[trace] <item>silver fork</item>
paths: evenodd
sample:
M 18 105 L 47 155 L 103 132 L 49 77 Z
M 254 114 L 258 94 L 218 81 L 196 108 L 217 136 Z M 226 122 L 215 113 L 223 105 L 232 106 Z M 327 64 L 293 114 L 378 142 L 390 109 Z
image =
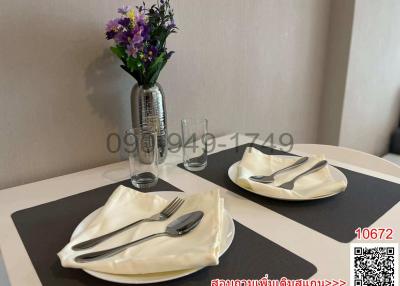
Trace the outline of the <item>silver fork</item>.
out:
M 283 188 L 288 190 L 292 190 L 294 187 L 295 182 L 300 178 L 304 176 L 315 172 L 321 169 L 327 165 L 329 163 L 325 160 L 324 160 L 317 163 L 309 169 L 302 173 L 296 176 L 296 177 L 289 181 L 284 183 L 277 187 Z
M 90 248 L 97 245 L 102 242 L 113 236 L 122 232 L 130 228 L 143 222 L 163 221 L 167 219 L 173 215 L 181 206 L 184 202 L 184 199 L 177 197 L 169 203 L 161 212 L 154 215 L 148 218 L 139 220 L 123 227 L 112 232 L 83 242 L 77 244 L 71 247 L 74 250 L 82 250 Z
M 302 157 L 294 162 L 294 163 L 286 167 L 276 171 L 273 174 L 265 176 L 251 176 L 249 179 L 253 181 L 266 184 L 271 183 L 275 180 L 275 176 L 279 174 L 280 173 L 293 169 L 305 163 L 309 158 L 307 157 Z

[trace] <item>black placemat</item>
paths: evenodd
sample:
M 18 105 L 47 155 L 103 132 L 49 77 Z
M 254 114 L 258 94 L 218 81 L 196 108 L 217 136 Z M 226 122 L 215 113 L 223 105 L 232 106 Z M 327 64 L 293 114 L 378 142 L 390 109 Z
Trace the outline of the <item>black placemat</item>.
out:
M 338 168 L 346 175 L 348 182 L 348 186 L 345 192 L 333 197 L 319 200 L 299 202 L 282 201 L 268 198 L 249 192 L 235 185 L 228 177 L 228 170 L 230 166 L 241 159 L 245 148 L 252 144 L 246 144 L 237 147 L 219 152 L 208 156 L 208 164 L 205 170 L 193 173 L 222 187 L 289 218 L 330 237 L 340 242 L 348 243 L 355 238 L 355 230 L 359 227 L 368 227 L 391 208 L 400 201 L 400 185 L 398 184 L 342 168 Z M 252 146 L 266 154 L 283 155 L 291 155 L 265 146 L 256 145 Z M 177 165 L 184 169 L 183 164 Z
M 68 197 L 14 213 L 12 217 L 21 238 L 41 282 L 45 286 L 115 285 L 113 283 L 99 280 L 77 269 L 70 269 L 62 268 L 56 253 L 61 250 L 69 240 L 71 234 L 80 221 L 94 210 L 103 205 L 116 187 L 121 184 L 132 187 L 128 180 L 120 183 L 104 186 L 97 189 Z M 309 278 L 316 272 L 316 268 L 310 263 L 242 225 L 235 221 L 236 233 L 232 246 L 221 259 L 219 266 L 208 267 L 198 272 L 176 280 L 150 285 L 195 286 L 210 285 L 211 279 L 222 278 L 234 279 L 238 278 L 249 278 L 259 279 L 266 274 L 271 278 L 279 278 L 284 276 L 292 279 Z M 149 191 L 180 191 L 180 190 L 160 179 L 158 185 Z

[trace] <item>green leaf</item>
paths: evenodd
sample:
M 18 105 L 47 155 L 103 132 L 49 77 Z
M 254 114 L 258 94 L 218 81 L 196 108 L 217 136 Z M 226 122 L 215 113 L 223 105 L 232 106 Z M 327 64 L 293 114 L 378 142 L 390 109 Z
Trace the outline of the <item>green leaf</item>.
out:
M 132 72 L 130 70 L 127 66 L 123 65 L 121 65 L 122 70 L 123 69 L 133 77 L 137 81 L 139 85 L 143 85 L 143 83 L 142 74 L 139 72 L 138 71 Z
M 165 59 L 161 64 L 157 71 L 155 72 L 150 80 L 150 84 L 153 85 L 157 82 L 159 75 L 162 70 L 166 64 L 167 63 L 167 59 Z
M 132 72 L 138 70 L 140 70 L 141 71 L 143 67 L 142 63 L 139 59 L 135 58 L 134 58 L 130 56 L 127 60 L 127 65 L 130 69 Z
M 138 58 L 134 58 L 130 56 L 126 59 L 126 61 L 125 65 L 131 75 L 139 82 L 143 82 L 143 79 L 144 67 L 142 63 Z
M 127 56 L 124 48 L 120 46 L 115 46 L 117 47 L 110 47 L 111 51 L 119 58 L 123 60 L 127 57 L 125 56 Z
M 162 52 L 164 53 L 161 53 L 149 67 L 148 70 L 149 74 L 152 74 L 156 72 L 159 68 L 161 63 L 163 62 L 166 55 L 166 52 Z
M 156 59 L 149 67 L 147 72 L 146 81 L 149 86 L 151 86 L 155 84 L 158 78 L 161 71 L 165 65 L 167 61 L 167 57 L 166 52 L 164 52 L 160 54 Z

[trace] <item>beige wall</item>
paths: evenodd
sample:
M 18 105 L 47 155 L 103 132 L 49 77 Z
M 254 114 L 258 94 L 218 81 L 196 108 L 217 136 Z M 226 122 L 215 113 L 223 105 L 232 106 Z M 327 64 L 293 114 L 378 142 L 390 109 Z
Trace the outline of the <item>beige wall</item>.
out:
M 104 39 L 103 32 L 104 22 L 113 16 L 117 7 L 126 2 L 105 0 L 67 1 L 42 0 L 34 1 L 10 1 L 0 0 L 0 36 L 2 40 L 0 47 L 0 189 L 76 171 L 119 160 L 121 155 L 108 153 L 106 149 L 106 136 L 111 132 L 120 132 L 129 126 L 129 94 L 134 81 L 118 67 L 118 62 L 108 51 L 109 44 Z M 249 1 L 173 0 L 181 32 L 170 40 L 170 47 L 177 52 L 159 80 L 166 90 L 170 131 L 179 131 L 179 119 L 189 116 L 204 116 L 210 119 L 210 131 L 220 134 L 236 131 L 243 132 L 260 132 L 266 135 L 271 132 L 292 132 L 297 142 L 314 142 L 317 137 L 319 111 L 329 19 L 330 0 L 263 0 Z
M 341 125 L 339 144 L 345 146 L 361 150 L 372 154 L 381 155 L 387 152 L 390 135 L 398 123 L 400 111 L 400 35 L 399 31 L 400 23 L 400 2 L 396 0 L 377 1 L 373 0 L 356 0 L 353 33 L 350 54 L 342 120 Z
M 0 46 L 0 130 L 1 134 L 0 147 L 0 188 L 55 176 L 114 161 L 119 157 L 109 154 L 106 150 L 105 139 L 108 133 L 123 127 L 128 116 L 128 101 L 125 94 L 131 83 L 129 77 L 120 71 L 116 62 L 104 52 L 107 45 L 103 39 L 102 31 L 105 19 L 111 16 L 116 4 L 111 5 L 112 1 L 17 1 L 2 1 L 0 12 L 0 36 L 3 40 Z
M 260 132 L 265 135 L 271 132 L 292 132 L 298 142 L 313 142 L 317 136 L 316 130 L 323 75 L 323 67 L 329 16 L 329 1 L 301 1 L 283 0 L 272 1 L 258 0 L 254 1 L 176 1 L 176 13 L 181 29 L 180 34 L 171 40 L 171 45 L 177 52 L 176 57 L 161 76 L 161 81 L 167 91 L 170 129 L 178 130 L 180 118 L 194 115 L 205 115 L 210 121 L 210 129 L 217 134 L 232 132 Z
M 324 76 L 324 85 L 320 113 L 320 119 L 318 143 L 333 145 L 338 145 L 341 128 L 341 124 L 346 84 L 352 31 L 355 0 L 335 0 L 331 1 L 329 33 L 329 37 L 326 54 L 326 62 Z
M 370 0 L 336 0 L 331 2 L 331 11 L 329 37 L 327 52 L 327 59 L 320 119 L 320 125 L 318 141 L 320 143 L 345 146 L 377 155 L 384 155 L 388 149 L 390 136 L 398 124 L 400 109 L 400 35 L 397 30 L 400 25 L 400 2 L 393 0 L 378 1 Z

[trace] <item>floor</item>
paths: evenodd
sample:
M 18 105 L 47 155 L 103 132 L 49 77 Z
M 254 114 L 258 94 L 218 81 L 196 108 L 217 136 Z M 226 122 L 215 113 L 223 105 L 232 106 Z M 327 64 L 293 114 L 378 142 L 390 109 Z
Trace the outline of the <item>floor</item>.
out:
M 2 261 L 1 252 L 0 255 L 0 286 L 10 286 L 6 272 L 3 260 Z
M 400 155 L 398 154 L 389 153 L 389 154 L 384 155 L 383 158 L 394 163 L 398 165 L 400 165 Z

